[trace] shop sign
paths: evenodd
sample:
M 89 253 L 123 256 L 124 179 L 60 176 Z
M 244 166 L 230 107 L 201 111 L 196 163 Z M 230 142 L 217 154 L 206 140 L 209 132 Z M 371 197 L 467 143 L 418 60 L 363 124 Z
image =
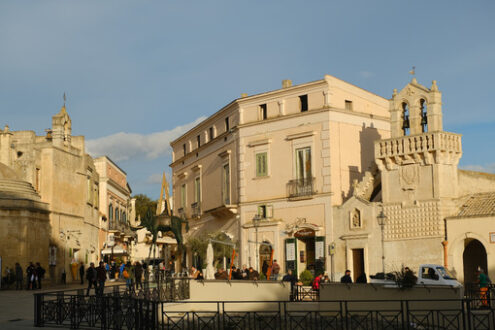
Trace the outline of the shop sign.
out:
M 324 241 L 316 241 L 315 244 L 315 257 L 316 259 L 320 259 L 325 257 L 324 250 Z
M 302 238 L 313 237 L 315 236 L 315 231 L 309 228 L 305 228 L 301 229 L 294 234 L 294 237 L 298 238 Z
M 286 246 L 286 251 L 287 261 L 294 261 L 296 260 L 295 249 L 295 243 L 287 243 Z

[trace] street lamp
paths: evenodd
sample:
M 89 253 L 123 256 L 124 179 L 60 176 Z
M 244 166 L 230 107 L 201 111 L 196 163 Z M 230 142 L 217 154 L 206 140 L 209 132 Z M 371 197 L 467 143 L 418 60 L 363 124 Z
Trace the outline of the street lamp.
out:
M 260 222 L 261 218 L 259 214 L 255 214 L 255 215 L 252 220 L 255 228 L 255 242 L 256 256 L 256 260 L 255 267 L 256 265 L 256 270 L 259 271 L 259 258 L 258 239 L 258 229 Z
M 386 223 L 387 217 L 384 213 L 382 209 L 377 217 L 378 223 L 380 225 L 381 229 L 381 235 L 382 255 L 382 271 L 384 275 L 384 279 L 385 277 L 385 264 L 384 245 L 384 227 Z

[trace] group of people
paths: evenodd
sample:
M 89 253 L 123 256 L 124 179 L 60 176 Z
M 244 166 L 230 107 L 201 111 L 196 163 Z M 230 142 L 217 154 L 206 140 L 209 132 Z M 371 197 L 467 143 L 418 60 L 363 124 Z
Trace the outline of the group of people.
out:
M 20 264 L 16 261 L 14 269 L 7 267 L 5 272 L 6 274 L 3 279 L 3 282 L 6 283 L 12 284 L 15 282 L 16 286 L 16 290 L 21 290 L 25 288 L 27 290 L 34 290 L 42 288 L 42 281 L 45 276 L 45 270 L 39 262 L 34 263 L 30 262 L 25 271 L 25 273 Z M 26 286 L 24 286 L 24 279 L 26 279 Z
M 350 270 L 346 270 L 344 276 L 341 277 L 340 282 L 343 283 L 353 283 L 353 281 L 351 277 L 351 272 Z M 355 283 L 367 283 L 367 277 L 366 273 L 362 272 L 357 278 Z
M 244 264 L 240 269 L 232 265 L 231 271 L 231 275 L 229 278 L 229 273 L 222 267 L 218 268 L 216 273 L 214 275 L 215 279 L 220 280 L 226 280 L 230 279 L 237 280 L 255 280 L 268 279 L 276 281 L 278 278 L 280 271 L 280 267 L 276 260 L 274 260 L 270 269 L 266 260 L 263 264 L 262 271 L 263 278 L 259 272 L 252 267 L 248 267 Z M 202 271 L 193 266 L 189 274 L 191 278 L 200 280 L 204 279 L 204 275 Z

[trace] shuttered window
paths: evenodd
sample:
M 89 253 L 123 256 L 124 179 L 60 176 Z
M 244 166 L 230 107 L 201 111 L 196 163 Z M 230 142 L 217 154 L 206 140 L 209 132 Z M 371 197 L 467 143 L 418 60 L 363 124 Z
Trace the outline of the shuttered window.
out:
M 267 153 L 265 152 L 261 153 L 256 154 L 256 176 L 259 177 L 267 176 Z

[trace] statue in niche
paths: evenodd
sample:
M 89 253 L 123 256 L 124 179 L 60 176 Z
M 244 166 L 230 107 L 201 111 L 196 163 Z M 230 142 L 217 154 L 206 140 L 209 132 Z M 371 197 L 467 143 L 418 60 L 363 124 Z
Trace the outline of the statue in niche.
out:
M 360 211 L 357 209 L 355 209 L 351 214 L 351 228 L 361 228 L 362 226 L 360 214 Z

